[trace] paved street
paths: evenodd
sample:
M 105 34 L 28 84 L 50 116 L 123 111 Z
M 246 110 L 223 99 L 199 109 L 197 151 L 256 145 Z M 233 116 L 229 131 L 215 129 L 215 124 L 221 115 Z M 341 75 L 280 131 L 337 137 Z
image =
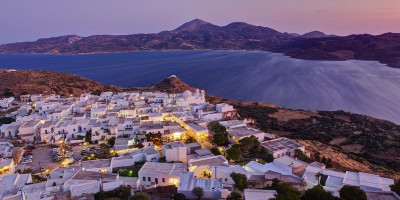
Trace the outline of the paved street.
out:
M 33 150 L 33 156 L 32 163 L 28 164 L 25 165 L 28 166 L 29 166 L 36 170 L 36 172 L 40 172 L 40 167 L 41 167 L 52 170 L 60 166 L 61 166 L 61 162 L 53 162 L 51 154 L 52 150 L 50 147 L 40 147 Z M 40 165 L 39 167 L 39 163 L 40 161 Z

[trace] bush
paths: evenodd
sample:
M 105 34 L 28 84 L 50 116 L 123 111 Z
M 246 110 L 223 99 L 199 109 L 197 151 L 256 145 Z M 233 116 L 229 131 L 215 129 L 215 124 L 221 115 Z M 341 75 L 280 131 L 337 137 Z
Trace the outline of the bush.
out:
M 236 189 L 237 187 L 240 191 L 244 191 L 243 190 L 248 188 L 248 183 L 246 175 L 240 173 L 236 173 L 234 172 L 230 174 L 231 179 L 232 178 L 235 183 Z
M 130 197 L 129 200 L 150 200 L 150 198 L 148 194 L 144 193 L 140 193 L 136 194 Z
M 302 197 L 301 196 L 301 200 L 335 200 L 339 198 L 334 197 L 330 192 L 326 191 L 321 187 L 323 186 L 317 185 L 310 189 L 306 190 Z
M 232 147 L 226 151 L 228 161 L 229 160 L 233 160 L 237 162 L 241 160 L 241 156 L 243 152 L 242 151 L 237 145 L 232 145 Z
M 203 188 L 199 187 L 194 187 L 196 188 L 193 188 L 192 192 L 194 196 L 196 196 L 199 200 L 204 196 L 204 192 Z
M 173 198 L 175 200 L 185 200 L 186 198 L 184 194 L 180 193 L 176 193 Z
M 294 188 L 289 183 L 283 182 L 281 182 L 277 184 L 276 189 L 277 194 L 275 198 L 272 200 L 300 200 L 300 198 L 301 192 Z
M 212 154 L 217 155 L 221 155 L 221 153 L 217 147 L 212 147 L 211 150 Z
M 119 175 L 125 177 L 138 177 L 138 175 L 139 169 L 135 169 L 137 168 L 133 169 L 125 169 L 119 172 Z
M 227 146 L 229 142 L 228 143 L 228 138 L 227 134 L 221 133 L 215 133 L 213 136 L 212 142 L 217 145 L 220 146 Z
M 107 141 L 108 144 L 111 149 L 115 144 L 115 139 L 116 141 L 115 137 L 110 137 Z
M 95 200 L 104 200 L 113 198 L 117 198 L 123 200 L 128 200 L 128 199 L 131 194 L 131 188 L 126 186 L 120 186 L 114 190 L 105 192 L 103 191 L 99 192 L 95 194 L 94 195 Z
M 367 200 L 366 194 L 360 187 L 356 186 L 354 186 L 346 185 L 342 187 L 339 192 L 341 198 L 342 198 L 345 200 Z
M 393 185 L 390 185 L 391 190 L 395 192 L 396 194 L 400 195 L 400 180 L 398 181 Z
M 242 200 L 243 198 L 240 193 L 236 192 L 231 192 L 226 199 L 227 200 Z

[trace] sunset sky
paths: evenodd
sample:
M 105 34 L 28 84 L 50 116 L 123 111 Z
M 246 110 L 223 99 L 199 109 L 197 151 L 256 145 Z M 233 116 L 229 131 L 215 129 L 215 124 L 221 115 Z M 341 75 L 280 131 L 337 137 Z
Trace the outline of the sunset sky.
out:
M 31 41 L 39 38 L 72 34 L 84 36 L 96 34 L 119 34 L 150 33 L 173 29 L 186 22 L 195 18 L 199 18 L 217 25 L 226 25 L 231 22 L 241 21 L 257 25 L 267 26 L 282 32 L 301 33 L 317 30 L 330 34 L 346 35 L 356 33 L 380 34 L 386 32 L 400 32 L 400 0 L 38 0 L 30 1 L 0 0 L 0 44 L 12 42 Z

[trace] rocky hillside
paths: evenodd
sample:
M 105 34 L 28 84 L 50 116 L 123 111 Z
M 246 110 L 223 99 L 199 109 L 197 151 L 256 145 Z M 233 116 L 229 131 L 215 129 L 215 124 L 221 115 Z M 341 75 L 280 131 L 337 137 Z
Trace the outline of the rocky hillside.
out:
M 253 126 L 267 132 L 295 139 L 306 145 L 307 149 L 314 155 L 318 154 L 332 160 L 334 167 L 345 170 L 353 170 L 379 173 L 385 176 L 400 178 L 400 126 L 385 120 L 381 120 L 366 116 L 339 111 L 311 111 L 286 109 L 269 103 L 232 100 L 206 94 L 207 101 L 214 104 L 224 102 L 233 104 L 242 118 L 250 118 L 254 120 Z M 164 91 L 174 93 L 178 93 L 188 90 L 196 90 L 175 76 L 169 77 L 157 84 L 145 87 L 119 88 L 115 86 L 106 85 L 75 75 L 51 71 L 34 71 L 20 70 L 16 71 L 0 70 L 0 90 L 3 94 L 12 92 L 18 95 L 24 93 L 57 93 L 63 95 L 78 95 L 83 92 L 120 91 Z
M 70 35 L 50 38 L 40 39 L 34 42 L 23 42 L 1 45 L 0 48 L 0 53 L 51 53 L 55 54 L 70 53 L 74 54 L 89 53 L 130 52 L 156 50 L 193 50 L 202 49 L 225 50 L 257 50 L 268 51 L 286 54 L 295 58 L 315 60 L 341 60 L 358 59 L 379 61 L 393 67 L 400 67 L 400 34 L 390 33 L 375 36 L 366 34 L 360 35 L 352 35 L 344 37 L 340 37 L 332 35 L 327 35 L 318 31 L 314 31 L 301 36 L 293 34 L 283 33 L 267 27 L 257 26 L 240 22 L 235 22 L 225 26 L 219 26 L 197 19 L 186 23 L 174 30 L 151 34 L 113 35 L 95 35 L 87 37 L 82 37 L 75 35 Z
M 105 85 L 80 76 L 61 72 L 36 70 L 0 70 L 0 95 L 1 97 L 13 95 L 18 96 L 22 94 L 39 94 L 37 93 L 52 94 L 54 93 L 66 96 L 74 95 L 75 96 L 79 95 L 84 92 L 105 91 L 117 91 L 121 88 L 115 86 Z

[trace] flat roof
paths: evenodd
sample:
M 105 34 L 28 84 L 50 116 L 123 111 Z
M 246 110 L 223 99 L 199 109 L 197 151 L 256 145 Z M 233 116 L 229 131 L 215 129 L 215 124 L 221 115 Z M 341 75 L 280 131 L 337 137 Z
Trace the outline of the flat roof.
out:
M 238 128 L 233 128 L 229 129 L 228 133 L 233 136 L 237 137 L 238 138 L 247 137 L 252 135 L 261 134 L 265 134 L 264 132 L 259 130 L 246 127 L 236 127 Z
M 193 129 L 197 131 L 203 131 L 207 130 L 207 129 L 197 124 L 191 123 L 189 123 L 186 125 Z
M 305 165 L 306 165 L 308 164 L 300 160 L 287 156 L 284 156 L 279 158 L 274 159 L 274 161 L 278 162 L 287 166 L 299 167 Z
M 1 158 L 0 161 L 0 168 L 2 168 L 2 167 L 10 165 L 12 161 L 12 159 L 5 159 Z
M 253 189 L 245 189 L 244 192 L 244 198 L 247 200 L 264 200 L 272 198 L 275 198 L 275 194 L 277 194 L 276 190 L 271 190 Z
M 171 175 L 179 176 L 181 174 L 179 173 L 185 172 L 186 168 L 186 164 L 184 163 L 166 163 L 150 162 L 146 162 L 142 167 L 139 172 L 140 173 L 150 173 L 154 174 Z
M 203 149 L 198 149 L 194 150 L 195 153 L 200 156 L 211 155 L 213 155 L 209 149 L 205 148 Z
M 240 125 L 246 126 L 246 122 L 245 124 L 243 120 L 229 120 L 227 121 L 220 121 L 219 124 L 220 124 L 228 129 L 230 128 L 228 127 Z
M 194 173 L 192 172 L 184 172 L 180 174 L 180 179 L 178 189 L 178 191 L 192 191 L 194 187 L 199 187 L 203 188 L 204 191 L 213 191 L 221 189 L 223 189 L 222 184 L 222 180 L 220 179 L 208 179 L 198 178 L 194 178 Z
M 94 168 L 103 168 L 110 167 L 111 161 L 111 159 L 97 159 L 99 160 L 94 160 L 84 161 L 83 160 L 81 164 L 83 168 L 89 169 Z
M 178 142 L 172 142 L 162 146 L 165 148 L 166 149 L 171 149 L 181 147 L 187 147 L 180 141 L 176 141 Z
M 28 121 L 21 126 L 21 128 L 31 128 L 38 124 L 40 121 L 38 120 L 31 120 L 33 121 Z
M 228 161 L 222 156 L 220 155 L 216 156 L 213 156 L 194 159 L 189 161 L 189 165 L 194 166 L 203 166 L 207 165 L 212 166 L 226 166 Z
M 283 137 L 277 139 L 261 142 L 261 144 L 260 145 L 265 148 L 272 151 L 276 151 L 285 149 L 289 149 L 294 150 L 303 147 L 303 146 L 287 138 Z
M 118 174 L 106 173 L 97 172 L 87 171 L 80 170 L 80 171 L 75 174 L 71 180 L 100 180 L 100 179 L 104 181 L 108 181 L 117 180 L 118 176 Z

